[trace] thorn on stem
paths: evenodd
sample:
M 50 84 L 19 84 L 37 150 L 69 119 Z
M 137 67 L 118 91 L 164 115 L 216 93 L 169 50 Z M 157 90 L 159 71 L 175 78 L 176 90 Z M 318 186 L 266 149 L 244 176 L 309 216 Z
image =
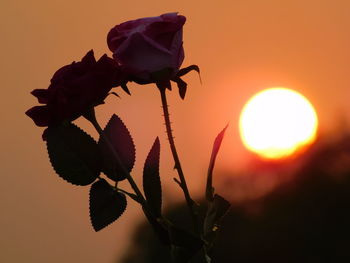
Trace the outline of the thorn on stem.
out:
M 173 178 L 173 179 L 182 189 L 182 184 L 181 183 L 177 178 Z

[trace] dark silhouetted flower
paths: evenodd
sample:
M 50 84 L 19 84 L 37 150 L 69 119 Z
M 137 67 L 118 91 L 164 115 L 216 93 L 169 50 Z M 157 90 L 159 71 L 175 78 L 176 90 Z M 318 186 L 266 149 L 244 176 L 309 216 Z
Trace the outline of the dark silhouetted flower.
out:
M 93 51 L 91 50 L 84 56 L 80 62 L 74 62 L 59 69 L 52 77 L 50 86 L 46 89 L 34 89 L 31 94 L 35 96 L 42 105 L 33 107 L 25 113 L 32 118 L 36 125 L 42 127 L 58 124 L 66 120 L 71 122 L 85 113 L 90 108 L 103 103 L 111 88 L 124 84 L 126 83 L 120 68 L 114 60 L 104 55 L 96 62 Z
M 182 37 L 183 30 L 183 26 L 186 20 L 185 17 L 176 13 L 168 13 L 160 16 L 144 18 L 125 22 L 114 27 L 110 31 L 107 37 L 108 48 L 113 52 L 113 56 L 116 60 L 130 77 L 130 79 L 140 84 L 145 84 L 165 80 L 169 80 L 175 77 L 184 59 L 184 53 Z

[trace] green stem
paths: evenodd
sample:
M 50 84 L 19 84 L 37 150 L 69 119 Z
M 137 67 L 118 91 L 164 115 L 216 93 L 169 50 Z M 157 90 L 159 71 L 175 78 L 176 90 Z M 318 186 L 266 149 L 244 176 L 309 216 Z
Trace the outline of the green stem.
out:
M 169 114 L 167 101 L 166 96 L 166 89 L 163 87 L 159 87 L 160 92 L 161 96 L 162 105 L 164 116 L 166 128 L 166 131 L 170 146 L 173 157 L 175 164 L 175 168 L 177 171 L 179 176 L 180 182 L 178 182 L 182 189 L 184 193 L 185 198 L 187 205 L 189 208 L 192 220 L 193 225 L 195 228 L 198 234 L 200 234 L 200 227 L 199 225 L 197 213 L 195 211 L 194 206 L 194 202 L 191 198 L 190 195 L 185 178 L 181 165 L 175 145 L 174 138 L 172 132 L 170 119 Z

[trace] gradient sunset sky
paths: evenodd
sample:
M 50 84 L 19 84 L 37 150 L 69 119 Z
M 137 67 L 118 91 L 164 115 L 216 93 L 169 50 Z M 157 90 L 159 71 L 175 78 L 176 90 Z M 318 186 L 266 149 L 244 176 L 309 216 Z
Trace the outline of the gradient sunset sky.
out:
M 192 73 L 185 77 L 189 86 L 185 101 L 181 100 L 175 88 L 169 96 L 169 103 L 178 150 L 192 190 L 198 198 L 204 186 L 206 171 L 213 140 L 219 131 L 230 122 L 217 163 L 217 169 L 234 170 L 243 167 L 250 155 L 244 148 L 240 140 L 238 130 L 238 118 L 243 105 L 254 94 L 262 89 L 277 86 L 284 86 L 297 90 L 309 99 L 317 110 L 321 132 L 335 130 L 341 119 L 350 121 L 350 15 L 350 0 L 244 0 L 190 1 L 186 0 L 166 1 L 120 1 L 102 0 L 98 1 L 50 0 L 2 0 L 0 4 L 1 61 L 1 140 L 0 227 L 1 262 L 60 262 L 110 263 L 121 255 L 129 241 L 127 236 L 141 216 L 140 209 L 129 202 L 129 208 L 120 220 L 96 234 L 90 225 L 88 207 L 88 187 L 76 187 L 68 184 L 55 175 L 49 163 L 45 145 L 41 139 L 42 129 L 35 126 L 30 118 L 24 115 L 25 111 L 38 103 L 29 91 L 38 88 L 46 88 L 54 72 L 62 66 L 80 58 L 93 48 L 97 57 L 109 52 L 106 42 L 107 33 L 113 26 L 127 20 L 173 12 L 178 12 L 188 18 L 184 28 L 185 66 L 196 64 L 201 68 L 202 86 L 197 75 Z M 153 85 L 144 86 L 130 85 L 131 97 L 121 92 L 121 99 L 111 97 L 96 111 L 103 127 L 112 113 L 117 113 L 131 130 L 137 149 L 137 162 L 133 174 L 139 183 L 144 160 L 156 136 L 161 136 L 161 174 L 164 186 L 166 205 L 183 199 L 172 180 L 176 176 L 165 136 L 159 94 Z M 77 120 L 78 125 L 97 136 L 85 121 Z

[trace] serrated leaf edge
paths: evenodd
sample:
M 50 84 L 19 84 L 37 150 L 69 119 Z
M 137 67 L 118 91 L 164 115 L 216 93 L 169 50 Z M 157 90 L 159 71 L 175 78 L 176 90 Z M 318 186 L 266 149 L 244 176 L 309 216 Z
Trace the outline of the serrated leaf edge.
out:
M 124 213 L 126 211 L 127 205 L 128 204 L 126 196 L 123 193 L 119 192 L 111 186 L 110 187 L 117 193 L 123 195 L 125 198 L 125 204 L 124 208 L 118 217 L 114 220 L 101 228 L 97 230 L 96 230 L 92 221 L 91 208 L 91 189 L 90 187 L 89 196 L 89 217 L 91 225 L 96 233 L 107 227 L 113 223 L 121 217 Z M 103 178 L 102 180 L 104 180 Z M 92 184 L 91 185 L 92 187 Z
M 81 187 L 88 186 L 95 182 L 92 182 L 91 184 L 85 185 L 76 184 L 67 180 L 60 175 L 54 166 L 51 160 L 52 157 L 51 156 L 48 148 L 48 144 L 46 140 L 46 151 L 48 155 L 51 166 L 56 174 L 62 179 L 72 185 L 77 186 L 83 186 Z M 84 133 L 90 139 L 95 142 L 96 146 L 97 144 L 97 143 L 92 136 L 85 131 L 81 128 L 73 123 L 69 123 L 69 125 L 78 129 Z
M 110 126 L 112 118 L 115 116 L 117 118 L 118 118 L 125 128 L 125 129 L 130 137 L 131 141 L 132 141 L 133 149 L 135 154 L 134 157 L 134 161 L 132 166 L 130 170 L 130 171 L 134 168 L 136 161 L 136 150 L 135 143 L 132 136 L 131 135 L 130 131 L 129 130 L 123 121 L 118 115 L 114 114 L 112 114 L 112 115 L 108 121 L 103 129 L 104 133 L 105 131 L 106 130 L 108 126 Z M 101 139 L 101 136 L 100 138 L 97 142 L 97 145 Z

